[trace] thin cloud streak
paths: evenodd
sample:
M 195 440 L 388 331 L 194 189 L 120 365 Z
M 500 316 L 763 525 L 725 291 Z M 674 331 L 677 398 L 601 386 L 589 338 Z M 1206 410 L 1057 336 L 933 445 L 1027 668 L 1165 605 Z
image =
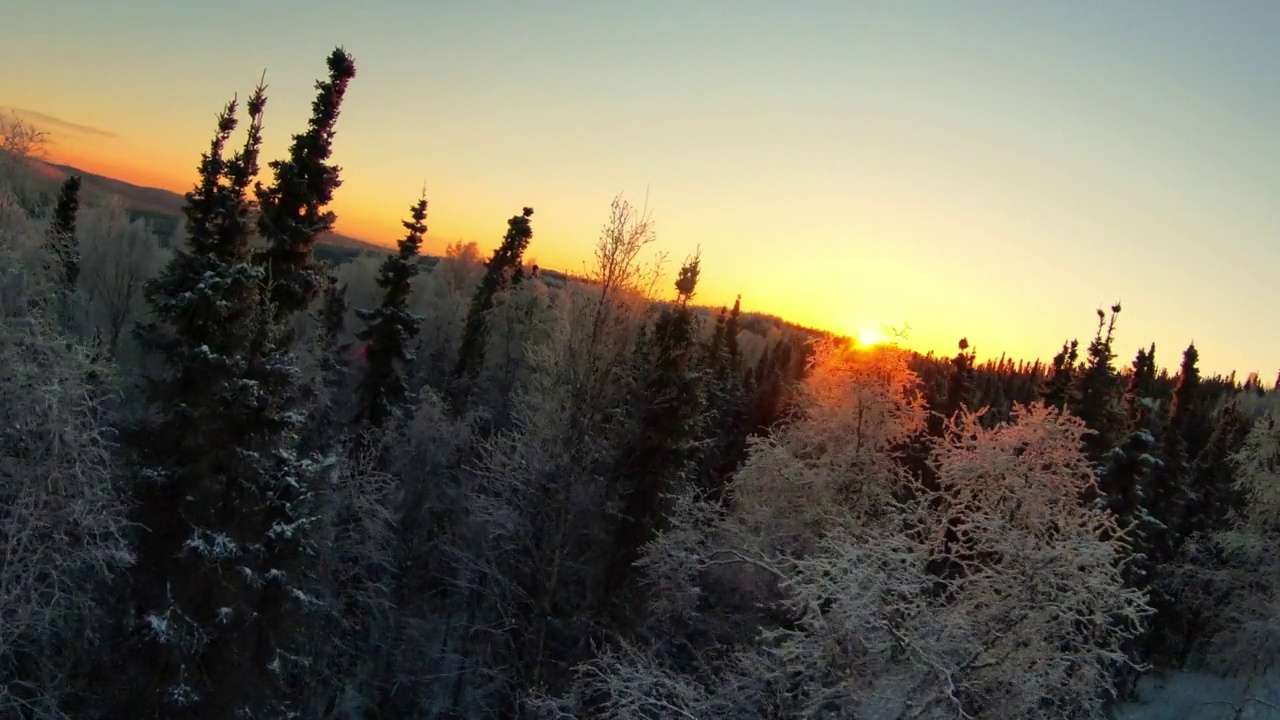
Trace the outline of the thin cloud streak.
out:
M 21 108 L 5 107 L 3 109 L 36 123 L 79 134 L 114 139 L 119 139 L 120 135 L 114 132 L 100 128 L 64 120 L 41 112 Z

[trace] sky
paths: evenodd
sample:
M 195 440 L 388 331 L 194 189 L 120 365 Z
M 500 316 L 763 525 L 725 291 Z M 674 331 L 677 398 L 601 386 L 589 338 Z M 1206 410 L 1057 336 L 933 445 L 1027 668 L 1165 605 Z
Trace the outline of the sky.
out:
M 652 210 L 661 249 L 675 262 L 700 249 L 703 269 L 697 301 L 718 306 L 741 294 L 744 308 L 839 332 L 909 324 L 908 346 L 952 355 L 962 335 L 985 357 L 1050 358 L 1067 338 L 1091 339 L 1098 308 L 1122 302 L 1116 348 L 1120 364 L 1153 341 L 1161 364 L 1175 366 L 1192 340 L 1207 372 L 1258 371 L 1269 382 L 1280 367 L 1280 336 L 1271 323 L 1280 296 L 1280 2 L 1160 0 L 1052 2 L 977 0 L 731 0 L 522 0 L 257 0 L 8 0 L 0 37 L 0 106 L 24 110 L 52 134 L 52 158 L 141 184 L 187 190 L 222 105 L 235 94 L 245 99 L 265 69 L 268 88 L 265 155 L 279 158 L 305 122 L 326 55 L 339 44 L 353 54 L 358 68 L 339 121 L 335 153 L 345 181 L 335 200 L 339 231 L 389 245 L 424 185 L 430 198 L 428 252 L 460 238 L 496 247 L 510 217 L 527 205 L 536 209 L 530 256 L 544 266 L 581 271 L 618 193 Z

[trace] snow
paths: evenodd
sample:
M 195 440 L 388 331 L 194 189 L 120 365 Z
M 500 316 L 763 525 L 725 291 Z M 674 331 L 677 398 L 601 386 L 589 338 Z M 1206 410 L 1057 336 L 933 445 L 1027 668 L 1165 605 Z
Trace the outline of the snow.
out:
M 1280 720 L 1280 668 L 1274 668 L 1256 675 L 1225 678 L 1202 673 L 1184 671 L 1148 674 L 1138 682 L 1139 701 L 1121 706 L 1114 715 L 1117 720 Z
M 153 614 L 148 614 L 145 618 L 146 623 L 153 634 L 160 640 L 166 640 L 168 636 L 169 627 L 167 619 Z

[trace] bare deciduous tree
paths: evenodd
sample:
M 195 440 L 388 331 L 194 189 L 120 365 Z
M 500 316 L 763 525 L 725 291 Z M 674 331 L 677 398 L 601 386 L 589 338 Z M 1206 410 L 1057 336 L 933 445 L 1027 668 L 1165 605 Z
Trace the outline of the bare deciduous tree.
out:
M 0 272 L 6 279 L 5 307 L 0 310 L 0 441 L 0 608 L 4 608 L 0 633 L 0 714 L 17 711 L 18 704 L 54 717 L 58 694 L 67 689 L 69 665 L 90 653 L 100 610 L 95 597 L 96 585 L 132 559 L 125 535 L 126 517 L 122 493 L 117 482 L 108 418 L 103 407 L 113 371 L 80 345 L 59 335 L 48 309 L 30 305 L 21 294 L 33 284 L 7 282 L 11 276 L 28 271 L 13 262 L 12 252 L 0 252 Z
M 106 340 L 111 353 L 115 356 L 122 333 L 144 309 L 141 295 L 144 283 L 162 269 L 169 259 L 145 221 L 140 219 L 132 220 L 118 198 L 112 198 L 105 206 L 85 208 L 78 223 L 81 258 L 80 288 L 83 294 L 91 326 L 97 334 Z

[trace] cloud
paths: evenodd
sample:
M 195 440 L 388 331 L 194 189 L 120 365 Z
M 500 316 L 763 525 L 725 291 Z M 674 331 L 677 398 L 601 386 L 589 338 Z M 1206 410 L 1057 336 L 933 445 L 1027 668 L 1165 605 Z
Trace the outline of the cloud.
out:
M 117 133 L 107 130 L 64 120 L 41 112 L 11 107 L 0 107 L 0 110 L 11 112 L 36 124 L 46 126 L 50 129 L 55 128 L 74 133 L 99 137 L 116 139 L 120 137 Z

